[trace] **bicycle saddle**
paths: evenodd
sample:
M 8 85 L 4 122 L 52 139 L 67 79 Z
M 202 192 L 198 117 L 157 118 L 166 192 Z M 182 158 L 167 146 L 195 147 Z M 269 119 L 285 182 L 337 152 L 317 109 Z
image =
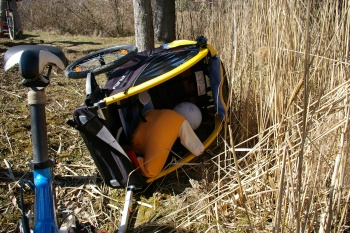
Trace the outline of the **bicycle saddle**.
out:
M 39 77 L 46 65 L 55 65 L 63 71 L 68 64 L 68 61 L 63 52 L 59 48 L 51 46 L 37 45 L 19 45 L 11 48 L 7 50 L 4 56 L 4 70 L 6 71 L 12 68 L 18 64 L 19 68 L 19 72 L 22 77 L 27 80 L 35 80 Z

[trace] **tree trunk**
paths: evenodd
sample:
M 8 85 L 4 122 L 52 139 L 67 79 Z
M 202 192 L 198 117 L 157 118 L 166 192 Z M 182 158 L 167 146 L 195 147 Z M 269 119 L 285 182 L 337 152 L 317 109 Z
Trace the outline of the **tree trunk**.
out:
M 134 12 L 134 18 L 136 46 L 138 49 L 138 51 L 142 51 L 154 48 L 154 41 L 153 22 L 151 2 L 151 0 L 133 0 Z
M 164 43 L 170 42 L 176 39 L 175 30 L 176 17 L 175 8 L 175 0 L 155 0 L 153 8 L 154 12 L 154 19 L 153 23 L 154 29 L 154 37 L 156 41 L 161 42 L 166 42 Z

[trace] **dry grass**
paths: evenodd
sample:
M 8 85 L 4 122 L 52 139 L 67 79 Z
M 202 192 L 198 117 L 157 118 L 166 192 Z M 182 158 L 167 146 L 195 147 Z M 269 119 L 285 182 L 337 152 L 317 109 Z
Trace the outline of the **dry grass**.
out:
M 110 36 L 111 37 L 121 37 L 132 36 L 134 32 L 133 21 L 133 14 L 132 1 L 128 0 L 94 1 L 95 0 L 73 1 L 48 0 L 44 1 L 25 1 L 17 3 L 23 17 L 23 23 L 25 28 L 31 31 L 39 29 L 57 33 L 58 34 L 75 35 L 79 34 L 82 35 L 102 37 Z
M 349 203 L 350 195 L 350 175 L 346 168 L 350 166 L 349 151 L 349 64 L 350 18 L 348 1 L 310 1 L 311 7 L 308 15 L 308 1 L 239 1 L 217 0 L 214 5 L 201 1 L 178 1 L 177 30 L 179 39 L 193 39 L 198 35 L 205 35 L 220 55 L 227 68 L 227 75 L 232 85 L 230 103 L 231 109 L 230 122 L 213 147 L 204 155 L 194 161 L 197 165 L 188 166 L 152 184 L 144 193 L 140 193 L 134 232 L 249 232 L 347 232 L 350 227 Z M 50 146 L 52 154 L 58 159 L 57 173 L 64 176 L 57 189 L 60 203 L 74 209 L 79 218 L 113 231 L 118 227 L 123 199 L 123 190 L 111 190 L 100 183 L 96 177 L 96 170 L 82 142 L 75 131 L 63 126 L 64 119 L 69 117 L 73 109 L 83 100 L 83 85 L 61 79 L 53 80 L 51 85 L 61 83 L 54 92 L 50 92 L 49 119 L 55 118 L 50 127 L 51 132 Z M 25 130 L 28 120 L 23 104 L 25 100 L 24 88 L 10 83 L 2 84 L 1 152 L 9 162 L 18 157 L 27 162 L 30 157 L 29 131 Z M 19 186 L 16 182 L 1 183 L 2 197 L 12 197 L 10 201 L 2 198 L 0 225 L 9 224 L 4 214 L 18 213 L 16 194 Z M 74 179 L 70 184 L 67 180 L 69 176 L 87 176 L 91 179 Z M 13 164 L 15 170 L 26 170 L 24 164 Z
M 349 228 L 348 202 L 349 198 L 349 175 L 345 168 L 349 165 L 348 153 L 349 133 L 348 129 L 349 115 L 349 83 L 348 79 L 349 21 L 347 3 L 338 1 L 311 2 L 311 14 L 307 15 L 308 1 L 295 1 L 291 3 L 284 1 L 247 1 L 231 4 L 227 1 L 217 1 L 217 7 L 209 8 L 210 14 L 205 14 L 209 7 L 198 7 L 200 13 L 182 12 L 180 19 L 187 17 L 198 23 L 203 14 L 210 15 L 204 19 L 206 27 L 201 33 L 208 36 L 210 42 L 219 50 L 228 70 L 228 76 L 233 82 L 231 105 L 233 110 L 229 127 L 234 131 L 232 138 L 224 138 L 226 150 L 208 161 L 218 166 L 217 180 L 192 204 L 185 203 L 183 208 L 164 217 L 164 219 L 171 217 L 181 226 L 201 226 L 209 232 L 252 231 L 280 232 L 323 231 L 342 232 Z M 251 149 L 247 152 L 233 152 L 233 148 L 247 148 Z M 183 29 L 184 37 L 191 36 L 184 31 L 193 32 L 192 28 Z M 235 162 L 236 153 L 238 157 L 238 166 Z

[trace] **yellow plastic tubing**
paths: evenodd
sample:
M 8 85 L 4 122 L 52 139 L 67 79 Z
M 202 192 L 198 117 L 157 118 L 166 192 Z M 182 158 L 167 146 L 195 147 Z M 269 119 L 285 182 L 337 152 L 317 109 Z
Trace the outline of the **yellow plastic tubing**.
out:
M 200 60 L 204 58 L 208 53 L 208 49 L 206 48 L 202 48 L 197 55 L 187 61 L 174 69 L 148 81 L 133 87 L 130 87 L 126 93 L 122 92 L 116 94 L 108 97 L 104 98 L 106 105 L 108 105 L 129 97 L 147 90 L 164 82 L 180 74 L 185 70 L 186 70 L 194 65 Z

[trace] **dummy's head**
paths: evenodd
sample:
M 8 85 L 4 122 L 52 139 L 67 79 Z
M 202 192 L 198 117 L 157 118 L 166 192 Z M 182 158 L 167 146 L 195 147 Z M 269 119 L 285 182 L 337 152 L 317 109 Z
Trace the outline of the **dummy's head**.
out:
M 195 104 L 188 102 L 183 102 L 175 106 L 174 111 L 180 114 L 185 117 L 185 118 L 189 123 L 194 131 L 196 129 L 200 126 L 202 119 L 202 115 L 200 110 Z

